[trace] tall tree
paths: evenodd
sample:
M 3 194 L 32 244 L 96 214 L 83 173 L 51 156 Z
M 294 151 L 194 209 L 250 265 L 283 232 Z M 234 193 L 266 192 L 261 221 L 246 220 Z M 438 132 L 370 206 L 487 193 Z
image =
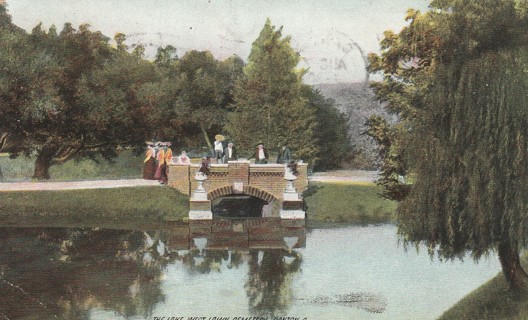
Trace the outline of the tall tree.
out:
M 342 162 L 351 151 L 351 147 L 350 136 L 348 132 L 349 124 L 349 118 L 337 109 L 333 100 L 324 97 L 319 91 L 314 89 L 310 86 L 305 85 L 303 89 L 304 94 L 311 108 L 315 110 L 317 121 L 315 133 L 315 138 L 318 144 L 318 150 L 314 159 L 314 170 L 322 171 L 340 168 Z
M 526 218 L 528 193 L 525 183 L 528 179 L 528 141 L 525 128 L 528 123 L 528 111 L 526 107 L 528 82 L 525 71 L 528 67 L 526 36 L 528 29 L 525 2 L 492 0 L 484 2 L 474 1 L 445 0 L 432 2 L 433 12 L 427 15 L 430 20 L 428 30 L 435 36 L 422 38 L 424 44 L 435 50 L 421 50 L 422 57 L 411 59 L 401 52 L 412 52 L 412 47 L 398 53 L 397 47 L 410 45 L 412 41 L 403 42 L 405 28 L 386 52 L 393 50 L 395 64 L 412 63 L 406 72 L 416 72 L 410 77 L 416 81 L 405 90 L 415 90 L 408 100 L 412 111 L 398 137 L 399 150 L 394 151 L 407 166 L 407 175 L 411 174 L 413 182 L 398 208 L 399 231 L 406 241 L 426 244 L 432 255 L 435 251 L 445 258 L 460 257 L 470 250 L 473 258 L 478 259 L 490 250 L 497 250 L 502 267 L 503 273 L 511 288 L 525 287 L 528 276 L 520 265 L 519 253 L 528 243 Z M 428 70 L 412 70 L 413 64 L 426 63 Z M 395 91 L 393 102 L 406 96 Z M 398 69 L 382 68 L 388 74 L 397 73 Z
M 179 59 L 175 55 L 176 51 L 174 47 L 159 48 L 155 63 L 163 78 L 157 87 L 153 87 L 150 94 L 159 107 L 153 114 L 154 122 L 158 124 L 155 135 L 164 139 L 170 139 L 179 147 L 198 147 L 206 144 L 211 148 L 210 138 L 216 134 L 222 132 L 232 99 L 232 89 L 236 80 L 242 75 L 243 61 L 235 55 L 223 61 L 217 61 L 209 51 L 189 51 Z
M 145 88 L 159 83 L 160 77 L 152 63 L 122 49 L 114 54 L 103 66 L 84 76 L 78 84 L 77 94 L 79 107 L 85 110 L 84 118 L 76 120 L 76 125 L 85 129 L 88 133 L 92 145 L 85 144 L 78 154 L 92 156 L 98 153 L 109 160 L 117 155 L 116 150 L 118 146 L 144 147 L 145 139 L 149 137 L 154 129 L 156 123 L 151 123 L 150 114 L 156 106 L 151 104 L 147 96 L 143 95 Z
M 402 200 L 408 194 L 410 187 L 405 178 L 408 174 L 408 166 L 405 159 L 405 151 L 401 146 L 403 138 L 411 127 L 411 122 L 415 119 L 423 97 L 430 89 L 431 74 L 438 62 L 444 60 L 440 55 L 445 45 L 440 27 L 444 24 L 444 12 L 431 11 L 424 13 L 411 9 L 407 13 L 405 20 L 410 23 L 397 34 L 391 31 L 386 31 L 380 44 L 381 48 L 381 55 L 373 53 L 368 55 L 370 72 L 383 74 L 383 81 L 372 82 L 371 86 L 379 99 L 385 106 L 388 112 L 397 116 L 399 120 L 396 124 L 390 124 L 385 118 L 376 115 L 369 118 L 367 122 L 367 134 L 374 138 L 379 148 L 379 154 L 381 159 L 380 176 L 377 183 L 383 187 L 382 196 L 395 200 Z
M 242 64 L 239 58 L 235 57 L 229 59 L 222 63 L 216 60 L 210 52 L 206 51 L 195 51 L 193 50 L 185 54 L 178 62 L 178 80 L 177 78 L 178 94 L 176 100 L 176 115 L 184 119 L 191 127 L 199 128 L 210 150 L 212 150 L 212 145 L 209 138 L 215 134 L 221 132 L 226 121 L 228 106 L 232 102 L 231 89 L 235 80 L 241 75 L 242 69 Z
M 92 155 L 97 152 L 108 158 L 115 156 L 115 148 L 119 145 L 135 145 L 144 140 L 146 122 L 140 120 L 141 114 L 138 110 L 142 104 L 136 97 L 136 93 L 143 84 L 153 79 L 147 63 L 141 59 L 128 53 L 123 46 L 115 50 L 108 44 L 109 39 L 100 33 L 90 31 L 88 25 L 81 25 L 77 31 L 68 22 L 58 35 L 54 27 L 47 32 L 37 25 L 29 35 L 23 33 L 15 38 L 6 35 L 9 46 L 1 46 L 0 61 L 5 71 L 0 77 L 0 103 L 2 107 L 1 131 L 17 137 L 19 142 L 16 147 L 8 150 L 14 156 L 21 154 L 28 156 L 36 154 L 34 178 L 41 179 L 49 179 L 49 166 L 62 163 L 78 156 Z
M 24 31 L 13 24 L 4 5 L 0 5 L 0 67 L 2 71 L 0 75 L 0 152 L 9 152 L 19 149 L 23 129 L 21 118 L 28 113 L 29 105 L 39 109 L 39 113 L 44 117 L 49 110 L 51 113 L 49 100 L 45 104 L 46 96 L 57 95 L 50 86 L 51 77 L 57 74 L 57 62 L 40 50 L 34 50 L 30 48 L 28 36 Z
M 288 144 L 292 148 L 295 158 L 308 160 L 316 156 L 317 150 L 315 138 L 316 119 L 314 109 L 310 107 L 302 93 L 302 78 L 305 71 L 297 68 L 300 58 L 299 54 L 290 46 L 291 37 L 282 37 L 282 28 L 276 30 L 268 18 L 259 36 L 253 44 L 247 64 L 244 68 L 244 76 L 236 85 L 234 91 L 234 110 L 229 119 L 227 130 L 241 150 L 248 152 L 259 142 L 263 142 L 269 148 L 277 148 L 284 144 Z

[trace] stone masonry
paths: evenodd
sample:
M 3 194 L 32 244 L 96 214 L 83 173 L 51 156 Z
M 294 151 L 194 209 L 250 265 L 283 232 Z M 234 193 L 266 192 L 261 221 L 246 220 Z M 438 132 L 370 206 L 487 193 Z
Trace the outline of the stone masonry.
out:
M 269 202 L 277 200 L 280 204 L 280 208 L 286 210 L 302 210 L 302 199 L 295 201 L 284 201 L 283 197 L 287 182 L 284 178 L 285 166 L 280 164 L 270 164 L 262 165 L 252 164 L 248 161 L 231 161 L 227 164 L 212 164 L 208 178 L 203 185 L 207 193 L 208 200 L 211 201 L 219 197 L 234 194 L 244 194 L 260 198 Z M 168 178 L 169 176 L 168 185 L 176 189 L 186 195 L 191 196 L 193 192 L 197 187 L 197 183 L 194 177 L 199 168 L 198 164 L 183 165 L 179 164 L 173 164 L 169 166 Z M 299 163 L 297 168 L 299 174 L 293 184 L 296 191 L 300 194 L 308 187 L 307 168 L 307 164 Z M 206 205 L 204 203 L 196 204 L 196 210 L 203 211 Z M 191 202 L 191 211 L 195 205 Z

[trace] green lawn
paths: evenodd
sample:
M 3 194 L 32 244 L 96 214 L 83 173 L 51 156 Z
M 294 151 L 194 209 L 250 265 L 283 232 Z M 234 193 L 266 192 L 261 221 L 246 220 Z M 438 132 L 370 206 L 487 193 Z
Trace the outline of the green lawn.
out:
M 12 222 L 43 220 L 66 219 L 82 222 L 91 221 L 123 221 L 123 223 L 144 221 L 146 223 L 161 221 L 184 220 L 188 213 L 188 197 L 170 188 L 160 187 L 131 187 L 133 188 L 96 189 L 57 191 L 2 192 L 0 192 L 0 219 L 7 223 Z
M 88 159 L 76 160 L 70 160 L 63 164 L 52 166 L 50 170 L 51 181 L 85 180 L 92 179 L 115 179 L 140 178 L 142 174 L 143 160 L 143 155 L 136 156 L 129 150 L 122 150 L 114 162 L 109 162 L 100 157 L 96 157 L 97 162 Z M 11 160 L 7 154 L 0 154 L 0 169 L 3 176 L 3 181 L 0 176 L 0 180 L 5 182 L 14 181 L 29 181 L 33 175 L 35 159 L 22 156 Z
M 188 197 L 171 188 L 163 187 L 135 187 L 130 188 L 53 191 L 5 192 L 0 193 L 0 218 L 5 222 L 36 221 L 36 219 L 41 221 L 66 218 L 75 221 L 116 221 L 133 222 L 182 221 L 186 219 L 188 212 Z M 316 223 L 322 222 L 347 223 L 379 223 L 392 222 L 394 217 L 395 203 L 377 197 L 378 187 L 373 185 L 339 184 L 314 184 L 305 193 L 308 221 Z
M 361 223 L 381 223 L 394 222 L 395 218 L 396 202 L 387 200 L 382 198 L 378 195 L 380 191 L 379 187 L 373 184 L 363 183 L 313 183 L 304 193 L 304 198 L 307 209 L 307 219 L 311 222 Z
M 501 273 L 462 299 L 443 314 L 440 320 L 466 320 L 470 319 L 481 320 L 494 320 L 498 319 L 505 320 L 524 320 L 528 319 L 528 289 L 514 291 L 516 290 L 509 291 L 506 281 L 502 273 Z M 524 255 L 522 262 L 525 271 L 528 267 L 528 255 Z

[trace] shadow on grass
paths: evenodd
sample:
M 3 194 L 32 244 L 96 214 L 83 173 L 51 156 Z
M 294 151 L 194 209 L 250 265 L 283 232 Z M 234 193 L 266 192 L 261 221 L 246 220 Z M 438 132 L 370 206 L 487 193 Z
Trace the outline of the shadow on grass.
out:
M 395 219 L 394 214 L 396 206 L 396 202 L 387 200 L 378 196 L 379 187 L 371 184 L 366 185 L 362 184 L 343 184 L 321 183 L 313 183 L 303 194 L 308 221 L 312 224 L 315 222 L 328 222 L 365 225 L 370 224 L 375 224 L 394 223 Z
M 528 319 L 528 288 L 517 290 L 508 290 L 508 285 L 502 273 L 502 272 L 462 299 L 442 315 L 439 319 L 444 320 L 453 320 L 480 319 L 493 320 L 497 319 L 520 320 Z M 528 254 L 525 254 L 522 259 L 522 263 L 525 270 L 528 266 Z

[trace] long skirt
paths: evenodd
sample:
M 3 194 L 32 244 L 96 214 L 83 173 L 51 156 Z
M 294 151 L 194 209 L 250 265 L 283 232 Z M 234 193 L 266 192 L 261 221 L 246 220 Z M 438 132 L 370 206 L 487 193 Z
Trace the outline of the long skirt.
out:
M 154 176 L 155 179 L 159 180 L 160 183 L 167 183 L 168 179 L 167 172 L 167 168 L 166 164 L 161 164 L 163 165 L 158 166 L 156 170 L 156 172 Z
M 147 162 L 144 163 L 143 174 L 143 179 L 150 180 L 156 180 L 154 176 L 157 168 L 155 159 L 154 158 L 150 158 Z

